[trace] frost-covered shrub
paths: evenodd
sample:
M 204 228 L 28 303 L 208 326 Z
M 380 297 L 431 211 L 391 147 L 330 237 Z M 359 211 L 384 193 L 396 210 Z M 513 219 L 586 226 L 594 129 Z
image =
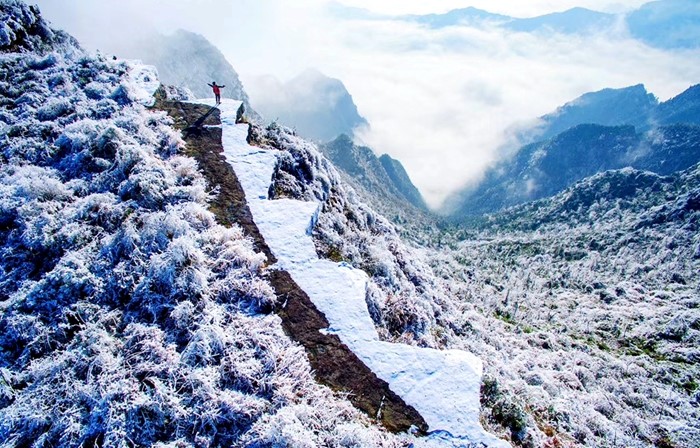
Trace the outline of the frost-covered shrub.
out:
M 402 437 L 384 433 L 350 405 L 344 397 L 316 383 L 303 350 L 283 333 L 279 318 L 268 313 L 279 300 L 263 274 L 267 260 L 237 226 L 221 227 L 207 207 L 211 190 L 194 160 L 176 154 L 184 143 L 165 113 L 149 110 L 132 99 L 137 87 L 130 75 L 132 63 L 110 61 L 56 45 L 44 35 L 42 54 L 0 54 L 0 67 L 8 80 L 0 82 L 0 125 L 0 324 L 0 447 L 37 446 L 264 446 L 277 438 L 274 432 L 295 433 L 298 423 L 283 416 L 301 418 L 303 431 L 287 440 L 313 440 L 316 446 L 403 446 Z M 7 40 L 9 26 L 36 24 L 34 15 L 5 21 L 7 11 L 32 14 L 36 11 L 17 2 L 0 0 L 0 39 Z M 19 49 L 30 50 L 34 41 L 31 35 Z
M 37 118 L 42 121 L 52 121 L 69 114 L 73 112 L 74 110 L 71 103 L 66 99 L 60 98 L 62 99 L 52 99 L 37 110 Z
M 40 15 L 36 6 L 30 6 L 18 0 L 1 0 L 0 5 L 0 51 L 33 51 L 40 52 L 59 45 L 69 48 L 76 43 L 71 37 L 60 31 L 52 30 Z

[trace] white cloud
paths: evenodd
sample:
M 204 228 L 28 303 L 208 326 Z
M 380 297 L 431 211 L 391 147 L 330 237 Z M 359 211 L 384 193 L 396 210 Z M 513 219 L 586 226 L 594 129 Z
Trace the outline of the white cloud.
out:
M 679 93 L 700 78 L 700 66 L 688 63 L 690 56 L 657 51 L 618 35 L 601 35 L 585 38 L 567 37 L 545 37 L 519 33 L 507 33 L 500 29 L 481 30 L 465 28 L 432 30 L 405 23 L 375 21 L 336 25 L 326 48 L 329 56 L 319 68 L 345 81 L 361 111 L 371 124 L 371 129 L 361 136 L 363 142 L 402 161 L 415 182 L 431 205 L 437 205 L 451 192 L 469 182 L 474 182 L 497 155 L 497 148 L 507 141 L 506 129 L 514 123 L 539 116 L 584 93 L 608 87 L 621 87 L 641 83 L 663 99 Z
M 74 0 L 41 0 L 40 5 L 58 25 L 92 43 L 127 35 L 151 22 L 164 31 L 182 27 L 204 35 L 221 49 L 245 81 L 269 73 L 286 80 L 310 66 L 343 81 L 372 127 L 361 138 L 379 153 L 387 153 L 401 161 L 430 204 L 438 205 L 445 196 L 466 183 L 475 181 L 496 155 L 497 149 L 508 137 L 505 130 L 515 122 L 533 119 L 584 93 L 608 87 L 621 87 L 641 83 L 663 100 L 700 81 L 700 65 L 688 62 L 698 60 L 698 53 L 671 53 L 650 49 L 617 33 L 584 38 L 539 36 L 492 29 L 455 28 L 432 30 L 399 21 L 342 21 L 324 14 L 324 0 L 283 1 L 279 0 L 192 1 L 136 0 L 89 2 Z M 580 6 L 601 10 L 623 9 L 638 6 L 644 0 L 600 0 L 470 1 L 442 0 L 438 2 L 347 0 L 346 4 L 363 7 L 381 5 L 385 12 L 425 12 L 426 4 L 438 12 L 470 4 L 490 11 L 518 16 L 540 14 Z

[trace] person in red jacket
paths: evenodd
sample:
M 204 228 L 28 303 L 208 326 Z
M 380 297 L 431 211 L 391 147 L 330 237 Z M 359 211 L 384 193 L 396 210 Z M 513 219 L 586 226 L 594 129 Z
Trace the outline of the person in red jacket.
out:
M 220 105 L 220 90 L 221 88 L 225 88 L 225 85 L 217 85 L 215 81 L 212 81 L 212 84 L 208 84 L 212 89 L 215 96 L 217 106 L 219 103 Z

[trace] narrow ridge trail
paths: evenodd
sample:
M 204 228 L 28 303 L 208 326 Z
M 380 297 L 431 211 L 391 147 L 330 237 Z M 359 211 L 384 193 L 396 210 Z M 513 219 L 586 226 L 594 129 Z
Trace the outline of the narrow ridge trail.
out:
M 347 391 L 353 404 L 394 432 L 415 430 L 430 437 L 417 439 L 417 445 L 436 446 L 471 446 L 510 447 L 508 443 L 484 431 L 479 423 L 480 393 L 482 362 L 472 354 L 458 350 L 437 350 L 381 341 L 366 306 L 365 297 L 368 278 L 364 272 L 348 265 L 318 258 L 311 235 L 321 204 L 291 199 L 269 200 L 268 193 L 277 161 L 278 150 L 250 146 L 247 141 L 248 125 L 234 123 L 239 101 L 225 100 L 219 106 L 219 113 L 213 113 L 204 126 L 186 136 L 188 140 L 205 138 L 207 147 L 219 138 L 221 149 L 210 147 L 187 150 L 220 187 L 219 201 L 227 201 L 229 205 L 215 203 L 211 206 L 224 222 L 232 216 L 254 239 L 257 247 L 268 256 L 270 263 L 270 280 L 283 304 L 277 312 L 287 333 L 305 347 L 310 361 L 319 381 L 337 390 Z M 167 107 L 161 102 L 160 107 L 166 110 L 196 108 L 203 116 L 214 104 L 213 99 Z M 238 209 L 233 216 L 227 212 L 234 208 Z M 178 111 L 170 110 L 171 115 L 178 116 Z
M 388 384 L 380 379 L 337 337 L 323 332 L 329 325 L 328 321 L 286 271 L 282 269 L 270 269 L 269 282 L 286 305 L 274 311 L 280 316 L 284 330 L 293 339 L 305 348 L 317 380 L 335 390 L 349 392 L 349 400 L 358 408 L 393 432 L 404 432 L 413 427 L 421 431 L 427 430 L 427 425 L 418 412 L 389 389 Z M 239 224 L 253 241 L 256 249 L 265 254 L 271 266 L 278 261 L 271 251 L 253 219 L 245 193 L 234 171 L 223 155 L 222 130 L 219 109 L 200 104 L 161 100 L 156 103 L 155 107 L 168 113 L 174 121 L 177 128 L 183 131 L 183 136 L 187 144 L 183 152 L 196 160 L 212 186 L 218 186 L 218 193 L 210 204 L 210 208 L 222 225 Z

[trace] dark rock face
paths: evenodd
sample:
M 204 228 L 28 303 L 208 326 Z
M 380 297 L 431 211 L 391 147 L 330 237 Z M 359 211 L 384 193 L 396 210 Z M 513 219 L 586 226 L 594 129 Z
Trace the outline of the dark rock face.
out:
M 427 210 L 427 207 L 420 193 L 412 183 L 408 175 L 400 162 L 386 155 L 377 158 L 371 148 L 355 145 L 347 135 L 342 135 L 333 141 L 320 146 L 321 151 L 342 171 L 347 174 L 354 186 L 365 190 L 377 200 L 382 202 L 389 203 L 398 201 L 409 204 L 420 210 Z
M 274 78 L 268 76 L 251 92 L 255 106 L 267 118 L 294 128 L 303 137 L 317 141 L 329 141 L 343 134 L 352 135 L 356 128 L 367 125 L 367 121 L 360 115 L 351 95 L 341 81 L 327 76 L 315 70 L 306 70 L 302 74 L 283 84 Z

